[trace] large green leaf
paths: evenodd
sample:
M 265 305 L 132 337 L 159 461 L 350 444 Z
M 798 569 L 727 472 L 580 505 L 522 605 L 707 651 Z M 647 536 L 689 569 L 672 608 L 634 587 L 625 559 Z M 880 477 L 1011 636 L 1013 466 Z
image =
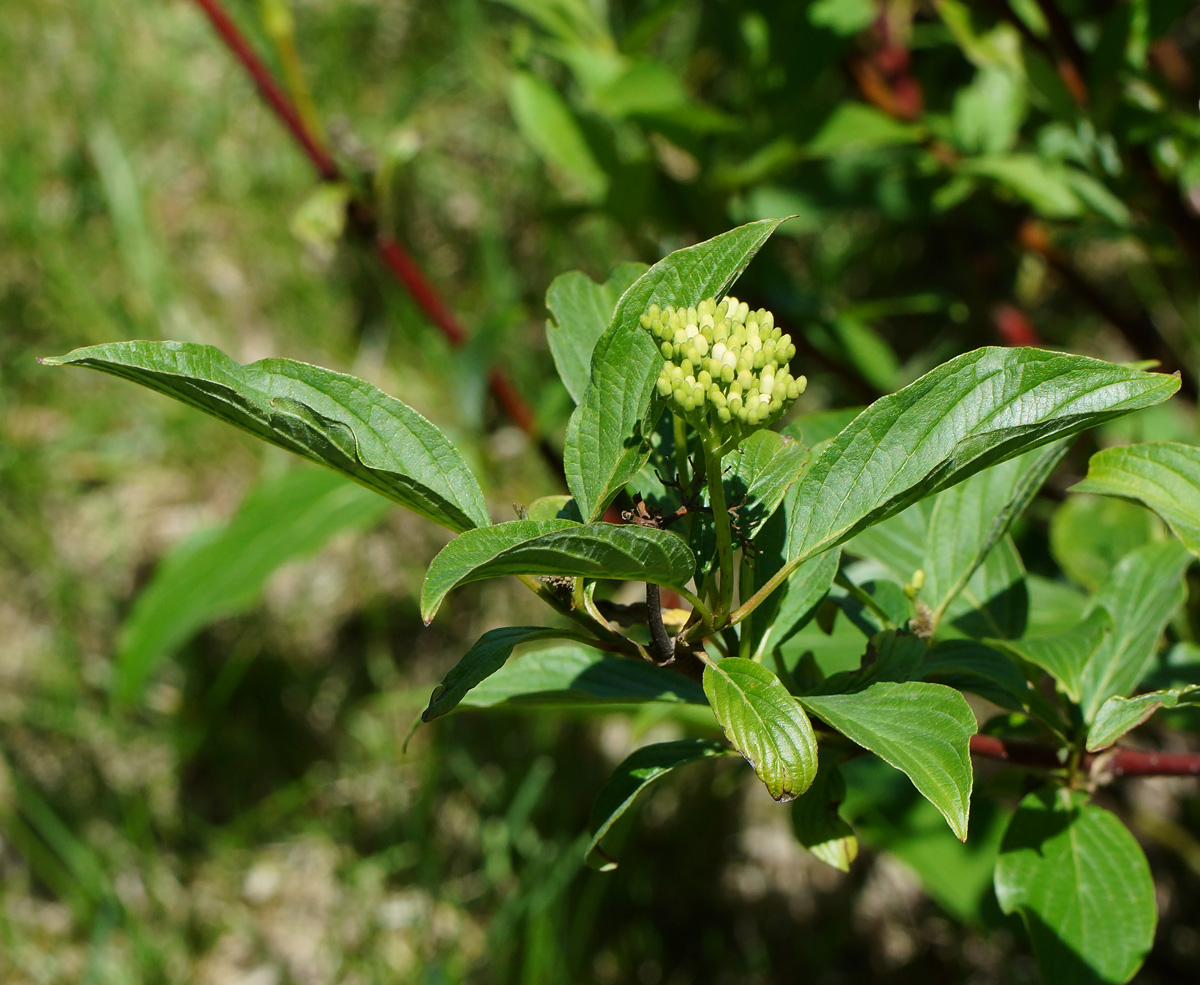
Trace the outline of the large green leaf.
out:
M 373 493 L 323 469 L 301 468 L 264 482 L 252 490 L 228 525 L 199 533 L 170 552 L 160 563 L 153 578 L 138 598 L 120 633 L 113 684 L 116 697 L 123 702 L 136 702 L 155 667 L 169 652 L 211 621 L 244 611 L 254 604 L 269 576 L 288 560 L 311 553 L 340 531 L 367 526 L 379 519 L 391 505 Z
M 677 767 L 704 759 L 733 754 L 731 749 L 721 743 L 699 740 L 679 740 L 646 746 L 634 752 L 620 764 L 601 790 L 591 812 L 590 827 L 594 835 L 586 853 L 588 864 L 605 871 L 615 868 L 617 863 L 601 846 L 602 841 L 616 822 L 648 786 Z
M 527 72 L 516 72 L 509 81 L 508 99 L 513 116 L 522 134 L 538 154 L 549 164 L 570 176 L 577 182 L 589 202 L 603 199 L 608 189 L 608 177 L 595 158 L 578 123 L 563 99 L 551 85 L 539 77 Z
M 1195 705 L 1200 702 L 1200 686 L 1190 685 L 1181 688 L 1153 691 L 1130 698 L 1116 696 L 1108 698 L 1101 706 L 1088 732 L 1087 751 L 1095 752 L 1111 745 L 1131 730 L 1146 721 L 1160 708 L 1173 708 L 1181 704 Z
M 462 704 L 469 707 L 526 706 L 574 707 L 601 704 L 633 704 L 653 701 L 707 705 L 707 700 L 700 684 L 679 674 L 640 660 L 608 656 L 589 648 L 572 644 L 538 649 L 514 658 L 464 696 Z
M 187 343 L 134 341 L 86 347 L 42 362 L 51 365 L 78 365 L 107 372 L 171 396 L 297 454 L 338 471 L 386 497 L 457 532 L 490 524 L 481 488 L 460 455 L 440 431 L 417 412 L 365 382 L 343 374 L 287 359 L 266 359 L 246 365 L 238 364 L 214 347 Z
M 1184 574 L 1193 559 L 1191 554 L 1174 539 L 1146 545 L 1130 553 L 1119 564 L 1094 598 L 1094 605 L 1104 608 L 1112 618 L 1113 629 L 1091 655 L 1081 675 L 1080 698 L 1086 720 L 1091 722 L 1107 697 L 1129 694 L 1145 676 L 1153 663 L 1160 639 L 1168 621 L 1186 597 Z
M 569 423 L 564 451 L 564 464 L 569 487 L 587 521 L 597 519 L 617 492 L 635 475 L 647 458 L 649 437 L 659 408 L 654 386 L 661 367 L 661 356 L 650 334 L 640 327 L 640 317 L 650 305 L 694 305 L 707 298 L 721 297 L 784 219 L 772 219 L 749 223 L 694 246 L 674 252 L 654 265 L 620 297 L 611 324 L 594 347 L 589 384 Z
M 1031 938 L 1044 980 L 1059 985 L 1120 985 L 1133 977 L 1152 945 L 1156 920 L 1154 888 L 1146 858 L 1130 833 L 1114 815 L 1094 805 L 1079 804 L 1066 792 L 1027 795 L 1005 834 L 995 872 L 996 895 L 1004 912 L 1021 914 Z
M 774 674 L 760 664 L 746 659 L 733 657 L 706 665 L 703 677 L 704 689 L 715 716 L 732 744 L 748 761 L 776 801 L 786 802 L 803 793 L 812 783 L 817 771 L 817 742 L 810 723 L 801 706 Z
M 797 497 L 789 539 L 789 558 L 792 565 L 845 541 L 859 531 L 982 470 L 1031 449 L 1166 399 L 1180 387 L 1178 377 L 1147 373 L 1085 357 L 1025 348 L 987 348 L 964 354 L 940 366 L 907 387 L 872 404 L 834 439 L 797 485 Z
M 909 776 L 917 790 L 938 808 L 960 840 L 966 839 L 973 776 L 969 752 L 969 739 L 978 730 L 975 717 L 962 695 L 954 689 L 937 684 L 910 681 L 901 683 L 880 682 L 855 693 L 801 697 L 800 702 L 814 715 Z
M 611 323 L 615 307 L 620 297 L 648 268 L 642 263 L 627 262 L 618 265 L 606 282 L 598 284 L 578 270 L 558 276 L 551 284 L 546 294 L 546 304 L 553 317 L 546 325 L 547 340 L 560 377 L 576 404 L 582 399 L 590 376 L 592 353 L 597 341 Z
M 1120 497 L 1141 503 L 1158 513 L 1191 552 L 1200 556 L 1200 447 L 1176 442 L 1156 442 L 1104 449 L 1091 457 L 1087 477 L 1070 490 Z
M 562 630 L 540 627 L 517 626 L 494 629 L 484 634 L 449 672 L 433 692 L 420 720 L 427 722 L 451 712 L 473 688 L 498 671 L 505 663 L 515 646 L 529 642 L 560 637 L 564 635 Z
M 468 531 L 449 543 L 432 561 L 421 591 L 421 612 L 426 623 L 430 622 L 447 594 L 459 585 L 505 575 L 581 576 L 585 577 L 645 581 L 683 591 L 694 571 L 694 557 L 684 541 L 667 531 L 633 525 L 594 524 L 582 525 L 569 520 L 530 521 L 526 519 Z

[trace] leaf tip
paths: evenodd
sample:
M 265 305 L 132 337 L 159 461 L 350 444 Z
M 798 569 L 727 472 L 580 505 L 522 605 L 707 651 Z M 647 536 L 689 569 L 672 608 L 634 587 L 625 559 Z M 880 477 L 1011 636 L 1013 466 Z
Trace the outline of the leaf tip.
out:
M 40 365 L 53 366 L 62 366 L 64 361 L 62 357 L 37 357 L 37 361 Z

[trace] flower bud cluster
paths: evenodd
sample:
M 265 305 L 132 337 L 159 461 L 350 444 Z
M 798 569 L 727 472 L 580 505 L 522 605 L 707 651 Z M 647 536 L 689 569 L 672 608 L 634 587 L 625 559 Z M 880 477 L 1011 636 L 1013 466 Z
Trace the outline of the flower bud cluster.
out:
M 710 298 L 693 307 L 681 308 L 651 306 L 641 317 L 641 325 L 653 334 L 665 363 L 657 383 L 659 394 L 676 413 L 694 423 L 705 422 L 721 432 L 758 428 L 777 419 L 786 407 L 806 389 L 806 377 L 792 377 L 788 365 L 796 351 L 789 335 L 775 327 L 772 313 L 764 310 L 750 311 L 747 304 L 729 296 L 719 302 Z

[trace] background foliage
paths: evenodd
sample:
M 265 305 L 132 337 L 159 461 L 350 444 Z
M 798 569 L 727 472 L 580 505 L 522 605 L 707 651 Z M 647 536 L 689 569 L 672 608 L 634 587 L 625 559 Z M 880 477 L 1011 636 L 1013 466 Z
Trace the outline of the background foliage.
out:
M 1034 973 L 991 891 L 990 872 L 1005 818 L 977 809 L 965 850 L 899 774 L 852 762 L 846 785 L 874 796 L 846 807 L 869 850 L 844 878 L 803 855 L 782 812 L 726 759 L 661 785 L 644 805 L 615 874 L 582 869 L 591 797 L 634 743 L 677 735 L 654 718 L 452 715 L 399 747 L 436 680 L 482 631 L 520 619 L 530 602 L 504 581 L 460 591 L 431 630 L 420 625 L 419 578 L 444 538 L 401 511 L 387 511 L 186 409 L 98 378 L 38 370 L 33 357 L 126 337 L 217 343 L 240 361 L 281 354 L 357 373 L 437 420 L 482 474 L 491 504 L 559 493 L 533 442 L 498 415 L 484 384 L 487 366 L 501 363 L 558 447 L 571 404 L 544 341 L 544 292 L 556 274 L 579 267 L 601 281 L 620 260 L 648 260 L 752 218 L 795 213 L 738 286 L 793 330 L 810 383 L 803 411 L 858 406 L 979 344 L 1038 343 L 1116 360 L 1154 359 L 1183 373 L 1183 397 L 1080 441 L 1014 535 L 1044 600 L 1098 587 L 1124 553 L 1157 534 L 1150 513 L 1120 501 L 1066 494 L 1095 446 L 1143 438 L 1195 441 L 1200 183 L 1196 13 L 1187 3 L 721 3 L 546 0 L 296 4 L 295 44 L 317 112 L 353 187 L 419 260 L 473 332 L 465 349 L 451 349 L 340 220 L 346 189 L 315 187 L 311 173 L 191 4 L 4 2 L 0 36 L 0 710 L 0 975 L 25 982 L 776 981 L 806 967 L 815 981 L 1032 981 Z M 1162 921 L 1144 981 L 1176 981 L 1200 954 L 1193 914 L 1200 885 L 1200 803 L 1189 781 L 1141 781 L 1102 795 L 1133 827 L 1151 857 Z M 257 3 L 229 8 L 281 71 L 289 51 L 271 42 Z M 1179 610 L 1168 632 L 1185 645 L 1194 639 L 1192 611 Z M 196 576 L 235 552 L 237 579 Z M 820 656 L 848 643 L 835 632 L 805 641 Z M 154 574 L 163 606 L 134 602 Z M 289 530 L 279 504 L 303 504 Z M 1176 731 L 1147 738 L 1182 747 Z

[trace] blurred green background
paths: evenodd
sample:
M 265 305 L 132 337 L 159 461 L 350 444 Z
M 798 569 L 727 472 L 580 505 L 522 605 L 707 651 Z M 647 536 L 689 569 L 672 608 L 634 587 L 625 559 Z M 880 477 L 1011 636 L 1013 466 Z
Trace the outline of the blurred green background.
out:
M 333 0 L 286 4 L 230 0 L 230 12 L 280 76 L 299 64 L 323 134 L 349 178 L 346 189 L 322 187 L 193 2 L 0 0 L 0 980 L 33 983 L 486 983 L 1031 982 L 1036 972 L 989 894 L 995 825 L 978 812 L 979 841 L 965 852 L 888 771 L 856 777 L 877 794 L 857 818 L 870 851 L 846 877 L 808 858 L 791 837 L 789 817 L 732 762 L 695 770 L 647 798 L 615 874 L 582 870 L 581 840 L 594 791 L 634 744 L 680 727 L 644 716 L 462 713 L 403 739 L 437 679 L 483 630 L 534 618 L 521 588 L 501 581 L 457 592 L 433 627 L 422 627 L 415 602 L 424 566 L 446 539 L 439 531 L 186 408 L 107 378 L 38 367 L 35 357 L 129 337 L 216 343 L 242 362 L 279 354 L 354 373 L 401 397 L 445 429 L 484 477 L 494 517 L 561 488 L 531 438 L 503 417 L 486 390 L 487 367 L 502 366 L 557 446 L 571 406 L 544 344 L 544 291 L 557 274 L 577 268 L 600 280 L 621 260 L 647 261 L 752 218 L 796 213 L 739 284 L 738 295 L 771 308 L 797 338 L 807 411 L 864 404 L 963 350 L 987 344 L 1041 344 L 1119 360 L 1153 359 L 1184 376 L 1183 398 L 1100 437 L 1192 440 L 1200 349 L 1200 8 L 1181 2 L 1067 2 L 632 0 Z M 1144 982 L 1184 981 L 1200 954 L 1193 914 L 1200 897 L 1200 808 L 1187 782 L 1140 781 L 1124 795 L 1157 871 L 1163 924 Z M 342 219 L 347 194 L 372 207 L 383 231 L 405 244 L 472 333 L 465 348 L 452 349 Z M 1053 575 L 1043 505 L 1021 542 L 1027 562 Z M 296 31 L 291 45 L 266 29 L 290 9 Z

